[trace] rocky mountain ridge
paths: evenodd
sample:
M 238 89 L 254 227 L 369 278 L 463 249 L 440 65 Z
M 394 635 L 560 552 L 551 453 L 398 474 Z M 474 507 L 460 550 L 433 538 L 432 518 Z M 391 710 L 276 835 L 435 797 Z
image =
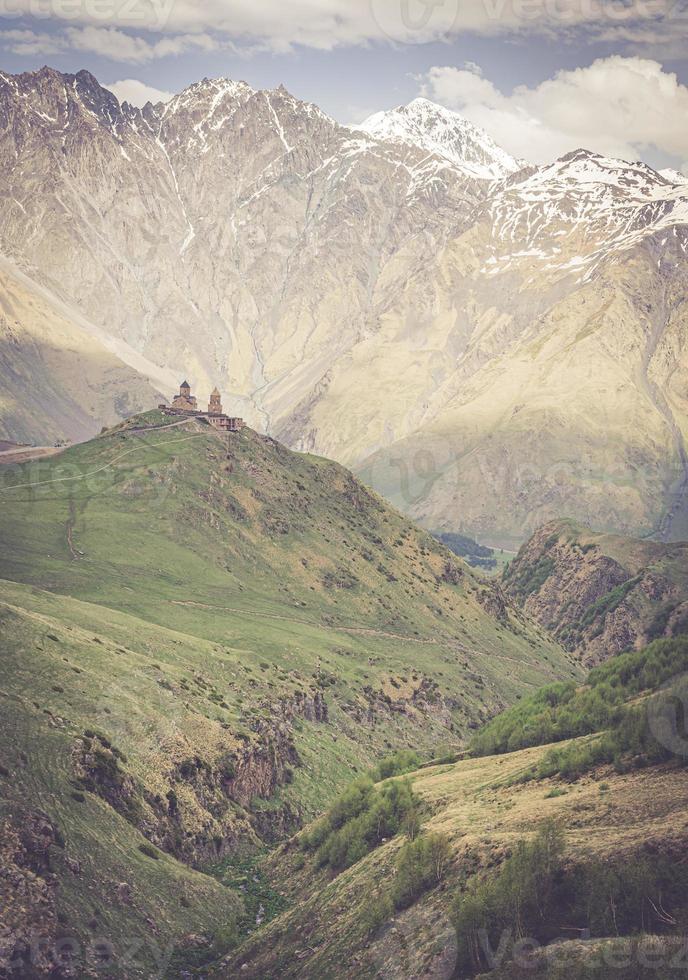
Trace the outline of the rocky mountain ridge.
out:
M 499 179 L 523 169 L 526 164 L 515 160 L 492 140 L 487 133 L 452 111 L 423 98 L 416 98 L 409 104 L 371 115 L 357 128 L 382 140 L 424 148 L 431 154 L 444 158 L 460 170 L 471 176 L 489 180 Z
M 184 374 L 203 397 L 218 384 L 228 409 L 297 448 L 319 451 L 352 466 L 405 510 L 432 529 L 464 531 L 492 543 L 516 543 L 546 519 L 565 513 L 598 526 L 678 538 L 688 531 L 685 502 L 688 365 L 684 340 L 688 189 L 670 174 L 577 150 L 548 166 L 522 168 L 489 138 L 456 115 L 422 100 L 370 119 L 359 129 L 347 128 L 282 89 L 259 91 L 228 79 L 202 80 L 165 104 L 140 109 L 120 103 L 87 72 L 67 76 L 48 68 L 18 76 L 0 73 L 0 156 L 4 175 L 0 205 L 0 252 L 8 290 L 25 290 L 28 306 L 1 309 L 3 436 L 40 440 L 43 412 L 36 414 L 16 363 L 31 363 L 48 413 L 53 388 L 71 405 L 54 421 L 55 434 L 79 439 L 116 415 L 81 389 L 66 364 L 73 353 L 98 347 L 121 398 L 119 414 L 153 403 Z M 83 354 L 81 375 L 98 380 L 97 357 Z M 41 298 L 40 328 L 27 297 Z
M 504 574 L 504 587 L 507 594 L 588 666 L 594 665 L 617 653 L 642 647 L 656 638 L 676 636 L 688 632 L 688 543 L 664 544 L 593 532 L 572 522 L 560 521 L 544 525 L 523 546 Z

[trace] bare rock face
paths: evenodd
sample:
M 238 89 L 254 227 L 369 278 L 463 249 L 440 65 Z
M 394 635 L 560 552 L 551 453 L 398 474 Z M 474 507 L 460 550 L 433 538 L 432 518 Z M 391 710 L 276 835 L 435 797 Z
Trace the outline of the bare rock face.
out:
M 520 550 L 504 574 L 504 589 L 508 595 L 554 635 L 566 648 L 576 653 L 586 665 L 594 665 L 617 653 L 640 647 L 658 637 L 678 635 L 688 630 L 688 544 L 667 545 L 592 532 L 571 522 L 552 522 L 541 527 Z
M 59 838 L 52 823 L 41 814 L 33 812 L 27 815 L 20 828 L 6 823 L 0 828 L 0 898 L 3 911 L 3 927 L 0 933 L 0 971 L 3 976 L 67 977 L 71 975 L 65 964 L 56 962 L 53 941 L 58 925 L 57 921 L 55 895 L 56 881 L 50 872 L 50 849 Z
M 48 69 L 0 79 L 0 274 L 1 328 L 7 409 L 2 413 L 6 438 L 37 438 L 48 416 L 55 434 L 77 438 L 170 392 L 183 373 L 203 398 L 217 384 L 228 410 L 295 447 L 338 458 L 430 528 L 464 530 L 506 545 L 562 512 L 594 525 L 674 539 L 687 533 L 688 356 L 685 337 L 688 185 L 637 163 L 609 160 L 581 149 L 545 167 L 523 167 L 467 121 L 424 100 L 372 117 L 358 130 L 347 128 L 282 89 L 256 92 L 243 82 L 204 79 L 163 105 L 123 106 L 87 72 L 67 76 Z M 35 376 L 32 411 L 17 375 Z M 17 304 L 8 294 L 18 280 L 26 298 Z M 69 368 L 76 349 L 81 370 Z M 42 304 L 38 326 L 32 301 Z

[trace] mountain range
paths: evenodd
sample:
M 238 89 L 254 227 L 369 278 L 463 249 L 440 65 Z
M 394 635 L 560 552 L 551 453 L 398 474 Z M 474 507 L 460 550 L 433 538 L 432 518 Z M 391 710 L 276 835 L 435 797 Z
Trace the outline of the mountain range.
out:
M 681 175 L 578 150 L 538 168 L 514 159 L 472 123 L 424 99 L 373 116 L 357 129 L 345 126 L 279 88 L 263 92 L 229 79 L 202 80 L 164 104 L 135 107 L 120 102 L 86 70 L 71 76 L 48 68 L 16 76 L 0 73 L 0 391 L 0 437 L 18 441 L 80 440 L 168 395 L 185 375 L 203 397 L 217 384 L 229 410 L 296 449 L 319 452 L 343 462 L 427 528 L 467 532 L 491 544 L 519 543 L 542 522 L 563 515 L 598 528 L 674 540 L 688 534 L 686 433 L 688 428 L 688 359 L 685 335 L 688 186 Z

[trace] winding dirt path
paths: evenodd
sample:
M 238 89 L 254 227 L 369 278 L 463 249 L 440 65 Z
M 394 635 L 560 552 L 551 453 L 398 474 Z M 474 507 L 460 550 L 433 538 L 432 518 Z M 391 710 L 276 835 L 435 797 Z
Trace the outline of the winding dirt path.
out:
M 0 494 L 10 490 L 32 488 L 40 486 L 58 483 L 77 482 L 98 474 L 108 469 L 122 459 L 143 448 L 154 449 L 163 448 L 206 436 L 207 434 L 202 432 L 181 439 L 168 441 L 156 444 L 140 444 L 122 453 L 103 465 L 86 473 L 75 476 L 61 477 L 43 481 L 36 481 L 4 487 L 0 487 Z
M 220 606 L 198 602 L 193 600 L 169 600 L 174 605 L 188 606 L 238 614 L 245 617 L 268 619 L 284 621 L 339 633 L 343 632 L 347 633 L 376 636 L 403 642 L 408 642 L 425 645 L 436 645 L 440 642 L 433 638 L 423 639 L 371 628 L 359 627 L 335 626 L 278 614 L 263 613 L 234 607 Z

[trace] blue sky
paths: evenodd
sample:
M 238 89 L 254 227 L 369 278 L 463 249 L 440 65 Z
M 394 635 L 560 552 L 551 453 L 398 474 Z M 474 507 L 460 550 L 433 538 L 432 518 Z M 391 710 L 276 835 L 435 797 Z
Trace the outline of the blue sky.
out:
M 283 84 L 298 97 L 315 102 L 341 122 L 354 123 L 377 110 L 404 103 L 421 93 L 458 111 L 484 127 L 512 153 L 542 162 L 580 144 L 610 155 L 638 156 L 658 166 L 685 167 L 688 163 L 688 13 L 682 0 L 289 0 L 48 0 L 0 0 L 0 67 L 11 72 L 35 69 L 47 63 L 68 73 L 86 67 L 121 97 L 140 102 L 158 93 L 164 97 L 207 75 L 240 78 L 259 89 Z

